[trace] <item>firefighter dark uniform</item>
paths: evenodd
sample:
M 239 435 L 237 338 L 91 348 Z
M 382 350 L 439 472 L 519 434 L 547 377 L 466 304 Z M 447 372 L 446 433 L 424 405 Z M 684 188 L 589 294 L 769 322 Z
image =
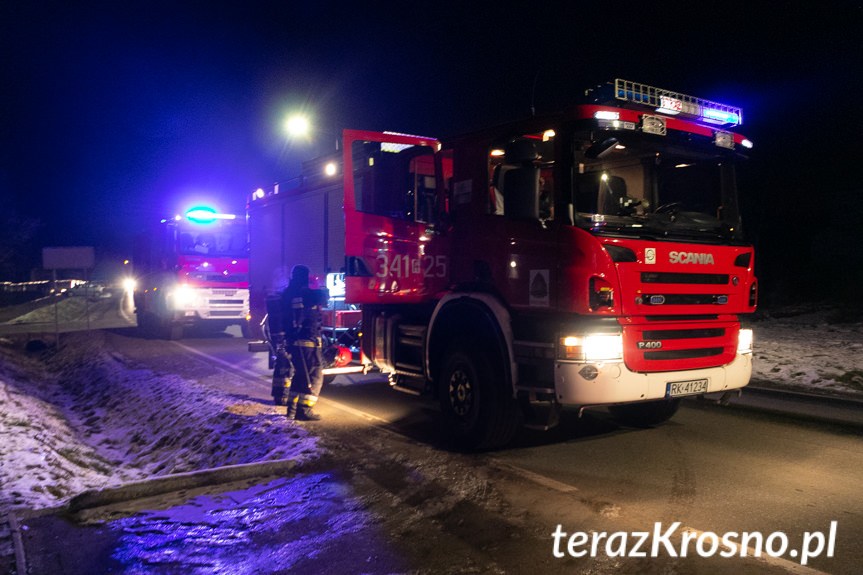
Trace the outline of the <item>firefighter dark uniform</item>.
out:
M 288 402 L 289 391 L 293 374 L 293 366 L 287 348 L 287 344 L 285 340 L 285 332 L 284 321 L 287 316 L 283 313 L 281 295 L 267 297 L 267 318 L 270 336 L 274 351 L 274 360 L 271 392 L 274 400 L 274 404 L 278 406 L 286 406 Z
M 327 303 L 327 290 L 310 289 L 309 284 L 309 271 L 307 267 L 299 265 L 292 268 L 290 284 L 282 293 L 282 302 L 287 354 L 290 358 L 293 370 L 287 404 L 287 418 L 294 420 L 317 420 L 321 418 L 313 411 L 323 385 L 322 344 L 322 315 L 321 310 Z

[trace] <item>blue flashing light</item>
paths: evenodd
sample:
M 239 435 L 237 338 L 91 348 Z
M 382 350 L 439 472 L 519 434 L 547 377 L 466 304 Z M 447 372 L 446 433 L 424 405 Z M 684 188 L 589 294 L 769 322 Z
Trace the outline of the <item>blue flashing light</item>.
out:
M 185 217 L 193 222 L 205 224 L 212 223 L 219 219 L 228 220 L 236 219 L 236 216 L 232 214 L 224 214 L 216 212 L 213 208 L 207 207 L 197 207 L 186 212 Z
M 740 115 L 733 112 L 706 107 L 702 109 L 702 116 L 704 121 L 719 124 L 729 124 L 736 125 L 740 123 Z

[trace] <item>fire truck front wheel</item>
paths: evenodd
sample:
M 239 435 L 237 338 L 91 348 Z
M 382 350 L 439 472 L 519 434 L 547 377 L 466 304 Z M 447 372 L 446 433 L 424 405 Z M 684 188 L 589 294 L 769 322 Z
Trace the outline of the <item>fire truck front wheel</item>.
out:
M 445 355 L 444 364 L 439 376 L 438 387 L 439 397 L 446 430 L 457 447 L 471 449 L 490 449 L 504 446 L 512 440 L 520 425 L 520 412 L 514 399 L 502 383 L 503 378 L 498 376 L 490 355 L 463 341 L 450 347 Z
M 611 414 L 618 422 L 628 426 L 637 427 L 648 427 L 662 423 L 670 419 L 677 411 L 680 405 L 680 399 L 665 399 L 663 400 L 609 406 L 608 409 Z

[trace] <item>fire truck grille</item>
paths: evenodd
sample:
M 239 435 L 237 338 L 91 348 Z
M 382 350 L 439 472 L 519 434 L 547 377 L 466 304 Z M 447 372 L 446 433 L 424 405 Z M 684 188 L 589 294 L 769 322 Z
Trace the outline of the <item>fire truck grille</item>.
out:
M 210 299 L 209 302 L 212 305 L 242 305 L 244 300 L 238 299 L 239 300 L 228 299 Z
M 237 290 L 233 289 L 215 289 L 211 291 L 214 296 L 229 297 L 235 296 Z
M 713 357 L 722 355 L 724 347 L 712 347 L 710 348 L 704 348 L 661 351 L 649 351 L 644 353 L 644 359 L 650 361 L 673 360 L 684 360 Z
M 706 323 L 700 322 L 684 327 L 677 325 L 668 325 L 666 330 L 657 324 L 647 325 L 643 324 L 624 326 L 624 361 L 632 371 L 646 372 L 672 371 L 713 367 L 730 363 L 736 355 L 738 325 L 735 321 Z
M 233 283 L 248 282 L 248 273 L 232 273 L 227 275 L 221 274 L 213 274 L 197 273 L 190 276 L 195 279 L 215 283 Z
M 237 317 L 239 313 L 235 310 L 213 310 L 208 314 L 212 317 Z
M 641 272 L 641 283 L 685 284 L 710 285 L 727 285 L 729 282 L 729 274 L 684 273 Z
M 651 297 L 662 297 L 662 305 L 713 305 L 720 301 L 728 296 L 721 294 L 652 294 L 651 296 L 643 295 L 642 298 L 644 305 L 651 305 L 650 300 Z
M 688 329 L 666 330 L 643 330 L 642 337 L 646 340 L 660 340 L 683 339 L 691 339 L 721 337 L 724 335 L 726 330 L 723 328 L 703 328 L 701 329 Z

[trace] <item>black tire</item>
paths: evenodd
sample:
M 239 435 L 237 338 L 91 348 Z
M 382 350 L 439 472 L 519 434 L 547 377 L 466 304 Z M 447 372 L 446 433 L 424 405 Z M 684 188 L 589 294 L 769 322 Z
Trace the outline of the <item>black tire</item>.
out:
M 155 317 L 154 319 L 156 326 L 156 331 L 158 339 L 173 340 L 178 340 L 183 338 L 183 333 L 184 329 L 182 324 L 175 323 L 169 319 L 165 318 Z
M 496 369 L 489 355 L 464 342 L 450 347 L 444 356 L 444 363 L 439 375 L 438 386 L 439 398 L 446 431 L 457 447 L 471 450 L 499 448 L 506 445 L 513 439 L 521 424 L 520 411 L 501 375 L 502 369 Z
M 158 337 L 158 318 L 150 312 L 140 311 L 137 314 L 137 323 L 140 331 L 146 338 L 154 338 Z
M 628 426 L 637 427 L 650 427 L 667 421 L 677 412 L 680 405 L 680 399 L 665 399 L 661 400 L 610 406 L 608 408 L 610 413 L 618 422 Z
M 178 340 L 183 339 L 183 335 L 184 329 L 182 325 L 174 324 L 169 324 L 168 328 L 167 339 L 172 340 Z

